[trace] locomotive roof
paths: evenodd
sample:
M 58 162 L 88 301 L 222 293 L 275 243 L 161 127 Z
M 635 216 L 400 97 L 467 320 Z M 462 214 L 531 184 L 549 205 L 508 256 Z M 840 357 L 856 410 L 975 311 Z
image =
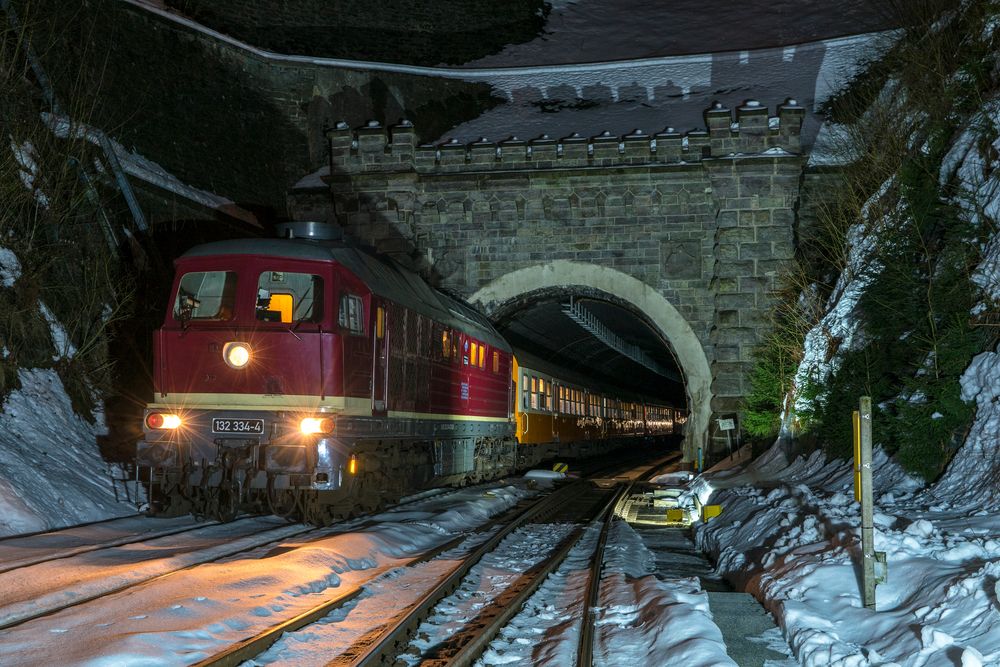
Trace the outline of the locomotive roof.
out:
M 388 258 L 374 255 L 357 247 L 339 241 L 317 241 L 305 239 L 275 239 L 252 238 L 214 242 L 196 246 L 184 254 L 181 259 L 222 255 L 247 255 L 279 257 L 314 261 L 337 262 L 352 272 L 375 293 L 453 328 L 469 333 L 493 346 L 509 352 L 511 348 L 484 316 L 470 306 L 431 287 L 418 275 Z

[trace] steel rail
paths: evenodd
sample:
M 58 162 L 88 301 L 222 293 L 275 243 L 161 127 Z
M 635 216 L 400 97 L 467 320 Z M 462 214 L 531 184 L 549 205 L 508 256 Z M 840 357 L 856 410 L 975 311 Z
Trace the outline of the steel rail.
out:
M 398 647 L 406 642 L 422 620 L 442 599 L 454 592 L 471 569 L 486 555 L 494 550 L 512 532 L 529 522 L 551 513 L 585 493 L 592 485 L 583 481 L 574 481 L 547 495 L 522 511 L 466 558 L 431 590 L 427 592 L 412 606 L 410 611 L 399 615 L 381 628 L 375 629 L 342 654 L 331 661 L 327 665 L 367 665 L 391 663 L 398 654 Z
M 114 522 L 119 520 L 144 516 L 142 512 L 121 516 L 117 516 L 69 525 L 57 528 L 49 528 L 36 531 L 0 536 L 0 544 L 19 539 L 34 537 L 51 534 L 57 534 L 72 529 Z
M 376 525 L 381 522 L 370 519 L 363 520 L 365 516 L 371 516 L 386 513 L 422 501 L 449 495 L 463 489 L 455 489 L 427 495 L 423 493 L 414 494 L 396 505 L 376 511 L 331 527 L 318 527 L 306 524 L 302 529 L 263 542 L 225 553 L 148 578 L 123 584 L 76 598 L 69 602 L 21 616 L 5 622 L 0 621 L 0 630 L 7 630 L 27 623 L 31 621 L 50 616 L 71 608 L 136 587 L 153 583 L 206 564 L 212 563 L 278 542 L 286 541 L 311 532 L 319 533 L 307 543 L 346 533 L 352 532 Z M 273 526 L 246 535 L 237 539 L 244 539 L 278 529 Z M 124 518 L 116 517 L 112 519 L 97 521 L 81 525 L 90 525 Z M 251 515 L 248 519 L 268 515 Z M 155 536 L 150 539 L 157 539 L 163 536 Z
M 485 651 L 493 640 L 536 592 L 548 577 L 560 567 L 582 538 L 593 521 L 602 520 L 602 534 L 607 531 L 614 508 L 624 495 L 626 488 L 619 485 L 610 498 L 587 524 L 579 526 L 562 541 L 558 550 L 547 558 L 544 563 L 529 570 L 518 581 L 505 591 L 466 627 L 474 630 L 475 634 L 454 655 L 438 660 L 424 660 L 421 666 L 428 667 L 438 665 L 452 667 L 466 667 L 473 664 Z M 496 615 L 484 625 L 477 622 L 491 611 Z M 454 643 L 458 635 L 453 635 L 448 644 Z
M 318 621 L 333 611 L 358 597 L 364 590 L 367 584 L 382 574 L 378 574 L 371 579 L 357 584 L 352 588 L 338 593 L 332 598 L 288 620 L 278 624 L 256 635 L 245 639 L 221 652 L 194 664 L 194 667 L 234 667 L 250 660 L 264 652 L 286 633 L 293 632 Z M 461 535 L 405 562 L 398 567 L 411 567 L 432 559 L 444 552 L 456 547 L 469 537 Z
M 214 526 L 221 525 L 221 522 L 210 519 L 193 525 L 168 529 L 163 531 L 129 535 L 99 543 L 82 545 L 39 556 L 34 559 L 15 561 L 11 564 L 0 564 L 0 574 L 56 560 L 60 560 L 103 549 L 109 549 L 180 534 Z M 23 539 L 29 539 L 46 535 L 57 535 L 70 530 L 148 516 L 140 513 L 85 522 L 52 530 L 43 530 L 0 537 L 0 545 Z M 458 489 L 441 491 L 435 490 L 431 493 L 419 493 L 405 497 L 398 503 L 378 511 L 377 513 L 389 513 L 398 508 L 402 508 L 412 503 L 457 493 Z M 231 524 L 241 521 L 269 516 L 265 514 L 246 514 L 226 523 Z M 324 529 L 314 525 L 311 529 L 320 530 Z M 348 521 L 335 525 L 353 524 Z M 321 536 L 316 539 L 322 539 L 326 536 Z M 151 522 L 157 520 L 150 517 Z
M 321 533 L 306 543 L 312 542 L 378 525 L 381 522 L 370 519 L 363 521 L 359 518 L 337 525 L 337 528 L 306 525 L 300 530 L 257 544 L 253 544 L 238 550 L 224 553 L 142 580 L 125 583 L 115 587 L 79 597 L 70 602 L 20 617 L 14 620 L 0 623 L 0 630 L 6 630 L 40 618 L 47 617 L 68 609 L 139 586 L 151 584 L 206 564 L 212 563 L 278 542 L 286 541 L 311 532 Z M 279 528 L 273 526 L 246 535 L 237 539 L 250 538 Z M 428 498 L 420 497 L 391 507 L 390 511 Z M 370 514 L 381 514 L 388 511 L 384 509 Z M 449 494 L 445 493 L 429 496 L 434 498 Z M 255 515 L 246 518 L 254 518 L 268 515 Z
M 586 593 L 583 602 L 583 608 L 580 615 L 581 623 L 576 659 L 576 666 L 581 667 L 589 667 L 593 665 L 596 613 L 599 603 L 600 587 L 603 571 L 604 556 L 608 538 L 613 520 L 624 500 L 628 498 L 632 488 L 631 482 L 625 487 L 621 488 L 613 502 L 611 511 L 605 512 L 602 523 L 602 527 L 594 553 L 592 557 Z M 651 472 L 660 468 L 655 466 Z
M 374 578 L 359 583 L 349 590 L 344 591 L 293 618 L 271 627 L 197 663 L 195 667 L 231 667 L 253 659 L 268 649 L 285 633 L 296 631 L 321 619 L 336 609 L 357 597 Z M 553 494 L 548 494 L 526 507 L 515 507 L 506 514 L 514 514 L 504 527 L 477 549 L 474 553 L 482 552 L 486 545 L 497 543 L 517 527 L 537 516 L 544 508 Z M 412 567 L 435 558 L 442 553 L 456 547 L 468 539 L 468 535 L 460 535 L 403 563 L 399 567 Z
M 448 640 L 449 645 L 462 644 L 453 655 L 437 658 L 423 659 L 422 667 L 446 666 L 451 667 L 466 667 L 473 664 L 501 631 L 521 610 L 524 604 L 538 589 L 551 573 L 559 568 L 586 532 L 587 526 L 581 525 L 563 540 L 556 552 L 550 555 L 544 563 L 528 570 L 520 579 L 503 592 L 466 626 L 474 632 L 463 645 L 462 630 Z M 595 551 L 591 558 L 588 582 L 581 615 L 581 630 L 576 659 L 577 665 L 591 667 L 593 660 L 594 627 L 593 620 L 598 603 L 605 548 L 615 513 L 632 490 L 632 481 L 624 485 L 619 484 L 612 496 L 595 515 L 594 521 L 601 521 L 601 529 Z M 655 463 L 640 474 L 638 479 L 649 479 L 661 470 L 671 465 L 679 457 L 677 453 Z M 375 663 L 359 663 L 365 665 Z
M 310 527 L 234 551 L 224 553 L 145 579 L 121 584 L 105 590 L 98 591 L 75 598 L 69 602 L 21 616 L 13 620 L 0 623 L 0 630 L 7 630 L 41 618 L 48 617 L 63 611 L 98 599 L 116 594 L 132 588 L 153 583 L 206 564 L 217 562 L 226 558 L 259 548 L 275 542 L 287 540 L 318 529 L 310 525 Z M 274 526 L 248 534 L 239 539 L 250 538 L 276 529 Z
M 229 667 L 249 661 L 269 649 L 283 634 L 296 631 L 316 622 L 360 595 L 369 581 L 359 583 L 349 590 L 344 591 L 289 620 L 280 623 L 256 635 L 247 638 L 212 656 L 195 664 L 199 667 Z M 467 558 L 465 562 L 477 562 L 515 529 L 536 518 L 552 506 L 554 494 L 550 494 L 529 507 L 519 510 L 502 529 Z M 399 567 L 411 567 L 434 558 L 464 541 L 467 536 L 461 536 L 403 563 Z M 471 565 L 456 579 L 459 583 Z M 582 482 L 573 488 L 584 489 Z M 654 468 L 662 467 L 665 462 L 659 462 Z
M 213 520 L 207 522 L 156 532 L 128 535 L 98 543 L 69 548 L 56 552 L 38 556 L 34 559 L 29 559 L 15 562 L 9 565 L 0 565 L 0 574 L 57 560 L 65 559 L 86 553 L 133 544 L 194 531 L 219 525 L 219 522 Z M 259 516 L 259 515 L 237 517 L 234 521 L 241 521 Z

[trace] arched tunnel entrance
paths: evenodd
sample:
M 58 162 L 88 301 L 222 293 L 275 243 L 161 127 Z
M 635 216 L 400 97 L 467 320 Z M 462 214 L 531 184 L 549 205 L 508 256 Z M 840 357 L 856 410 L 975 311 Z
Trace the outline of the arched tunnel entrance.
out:
M 689 324 L 661 293 L 633 277 L 604 266 L 559 260 L 510 272 L 479 289 L 469 300 L 483 308 L 512 343 L 577 372 L 610 381 L 624 389 L 669 402 L 689 412 L 683 446 L 684 462 L 693 463 L 706 445 L 711 408 L 711 372 L 705 352 Z M 590 318 L 590 327 L 579 322 Z

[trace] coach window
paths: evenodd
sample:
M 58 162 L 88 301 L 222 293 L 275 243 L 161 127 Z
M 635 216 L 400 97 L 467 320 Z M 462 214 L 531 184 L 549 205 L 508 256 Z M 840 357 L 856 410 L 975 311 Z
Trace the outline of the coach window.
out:
M 529 408 L 530 404 L 529 393 L 529 379 L 527 374 L 522 374 L 521 378 L 522 382 L 522 407 L 525 409 Z
M 476 342 L 471 342 L 470 351 L 469 356 L 465 358 L 465 363 L 469 364 L 471 358 L 471 364 L 475 367 L 476 362 L 478 347 Z
M 478 363 L 479 369 L 485 369 L 485 356 L 486 348 L 485 344 L 481 344 L 479 350 Z
M 493 373 L 500 373 L 500 368 L 499 351 L 493 351 L 492 358 L 492 367 Z
M 321 276 L 311 274 L 280 271 L 265 271 L 259 275 L 255 313 L 257 321 L 286 323 L 301 322 L 318 322 L 322 319 L 323 283 Z
M 236 291 L 236 272 L 211 271 L 209 272 L 195 272 L 184 274 L 180 281 L 173 312 L 174 318 L 181 321 L 194 320 L 228 320 L 233 317 Z
M 447 359 L 450 357 L 451 349 L 451 338 L 450 333 L 447 329 L 442 332 L 441 343 L 441 351 L 443 359 Z
M 538 409 L 538 378 L 532 375 L 531 382 L 531 409 Z
M 338 321 L 339 326 L 353 334 L 363 334 L 363 303 L 360 296 L 349 294 L 342 294 L 340 299 Z

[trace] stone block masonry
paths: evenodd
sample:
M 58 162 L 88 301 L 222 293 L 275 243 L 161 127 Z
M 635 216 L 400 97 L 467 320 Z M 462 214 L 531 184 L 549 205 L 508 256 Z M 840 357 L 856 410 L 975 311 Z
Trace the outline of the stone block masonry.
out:
M 290 192 L 289 209 L 299 218 L 336 220 L 354 237 L 416 265 L 436 283 L 468 297 L 517 270 L 562 260 L 621 272 L 654 289 L 684 319 L 700 345 L 711 374 L 710 409 L 715 416 L 737 412 L 747 390 L 750 352 L 765 336 L 776 276 L 794 254 L 794 225 L 804 161 L 800 153 L 799 136 L 804 110 L 790 100 L 771 118 L 767 108 L 751 101 L 733 111 L 717 106 L 705 112 L 707 131 L 567 138 L 417 145 L 414 126 L 406 123 L 387 129 L 375 123 L 355 129 L 342 124 L 328 131 L 331 171 Z M 725 435 L 713 431 L 707 434 L 724 448 Z

